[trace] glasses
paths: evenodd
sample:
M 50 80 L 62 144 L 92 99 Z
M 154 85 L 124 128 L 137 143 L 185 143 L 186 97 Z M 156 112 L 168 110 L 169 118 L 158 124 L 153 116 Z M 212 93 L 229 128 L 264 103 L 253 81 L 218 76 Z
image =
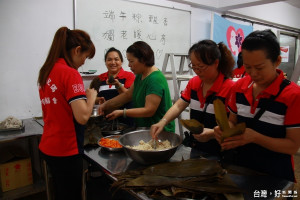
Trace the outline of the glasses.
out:
M 208 65 L 201 66 L 193 65 L 191 62 L 188 66 L 189 68 L 194 70 L 195 71 L 201 71 L 202 69 L 202 71 L 206 69 L 207 69 Z

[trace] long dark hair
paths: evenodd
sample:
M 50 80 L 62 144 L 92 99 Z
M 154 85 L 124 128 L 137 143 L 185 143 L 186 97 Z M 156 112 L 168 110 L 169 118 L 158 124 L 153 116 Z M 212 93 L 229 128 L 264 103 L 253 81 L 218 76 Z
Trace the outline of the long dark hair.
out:
M 81 52 L 89 52 L 88 58 L 93 58 L 95 54 L 95 47 L 89 36 L 85 31 L 79 30 L 71 30 L 66 27 L 61 27 L 56 32 L 46 60 L 39 72 L 38 82 L 39 86 L 43 88 L 46 83 L 48 77 L 54 65 L 58 58 L 64 58 L 67 63 L 70 67 L 75 68 L 74 64 L 71 57 L 70 50 L 78 46 L 82 47 L 81 48 Z
M 237 60 L 237 67 L 240 68 L 243 66 L 242 52 L 239 52 Z
M 207 65 L 212 65 L 218 58 L 219 60 L 218 70 L 222 73 L 228 78 L 231 77 L 233 66 L 234 68 L 235 62 L 231 52 L 224 43 L 221 42 L 217 44 L 214 41 L 210 40 L 203 40 L 196 43 L 189 49 L 189 50 L 188 54 L 191 55 L 191 53 L 194 53 L 197 59 L 200 60 Z

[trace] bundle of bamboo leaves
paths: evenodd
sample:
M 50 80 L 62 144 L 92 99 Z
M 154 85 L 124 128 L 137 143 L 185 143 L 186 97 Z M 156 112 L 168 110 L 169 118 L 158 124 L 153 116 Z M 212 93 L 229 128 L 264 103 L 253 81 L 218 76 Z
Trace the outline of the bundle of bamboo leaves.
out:
M 205 197 L 209 199 L 226 199 L 224 194 L 229 193 L 241 193 L 242 191 L 231 180 L 224 169 L 219 164 L 217 161 L 204 159 L 191 159 L 178 162 L 169 162 L 150 166 L 144 169 L 125 172 L 116 176 L 118 181 L 114 182 L 111 188 L 116 191 L 119 189 L 133 190 L 137 192 L 141 191 L 148 195 L 150 198 L 157 199 L 167 199 L 186 198 L 201 199 Z

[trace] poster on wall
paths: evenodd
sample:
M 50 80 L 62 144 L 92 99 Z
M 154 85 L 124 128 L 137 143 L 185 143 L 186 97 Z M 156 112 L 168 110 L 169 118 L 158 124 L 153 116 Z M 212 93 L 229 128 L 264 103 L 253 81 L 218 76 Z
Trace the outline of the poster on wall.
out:
M 239 52 L 241 51 L 241 45 L 247 35 L 253 31 L 253 27 L 251 26 L 243 25 L 232 22 L 216 14 L 213 14 L 212 24 L 211 31 L 211 38 L 217 43 L 222 42 L 228 46 L 228 47 L 231 51 L 233 55 L 233 56 L 237 57 Z
M 281 46 L 280 49 L 281 52 L 282 62 L 289 62 L 289 46 Z

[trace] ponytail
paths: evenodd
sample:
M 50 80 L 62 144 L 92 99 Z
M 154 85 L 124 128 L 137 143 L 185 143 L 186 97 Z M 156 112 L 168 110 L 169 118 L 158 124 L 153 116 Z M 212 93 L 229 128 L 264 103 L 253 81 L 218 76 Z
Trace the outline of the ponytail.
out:
M 219 60 L 218 71 L 224 74 L 227 78 L 231 77 L 233 67 L 234 67 L 235 63 L 234 59 L 229 49 L 221 42 L 217 45 L 214 41 L 210 40 L 203 40 L 196 43 L 195 43 L 189 50 L 188 54 L 191 55 L 191 53 L 194 53 L 198 60 L 202 60 L 203 63 L 207 65 L 212 65 L 218 58 Z
M 235 64 L 235 61 L 233 57 L 231 52 L 223 42 L 219 42 L 221 43 L 218 43 L 218 47 L 220 51 L 221 55 L 221 57 L 219 61 L 219 68 L 218 66 L 219 71 L 223 73 L 227 78 L 231 77 L 233 68 Z
M 66 27 L 62 27 L 57 30 L 54 36 L 54 38 L 47 57 L 45 62 L 39 71 L 38 84 L 42 89 L 45 85 L 48 77 L 58 58 L 63 58 L 70 67 L 75 68 L 72 59 L 71 54 L 71 50 L 79 45 L 81 48 L 81 52 L 89 52 L 88 58 L 93 58 L 95 54 L 95 49 L 94 45 L 91 40 L 89 35 L 85 32 L 81 30 L 71 30 Z

